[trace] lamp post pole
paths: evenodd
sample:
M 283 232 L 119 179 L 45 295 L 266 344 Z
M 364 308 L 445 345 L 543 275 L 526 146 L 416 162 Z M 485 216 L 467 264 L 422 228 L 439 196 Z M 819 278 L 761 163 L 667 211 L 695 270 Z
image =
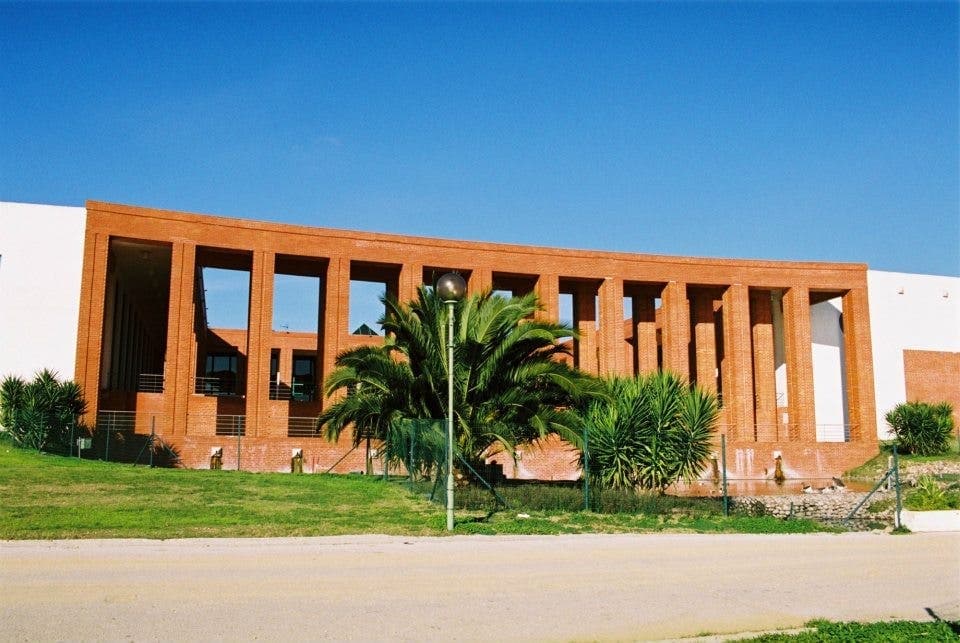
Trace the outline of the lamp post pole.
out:
M 448 325 L 448 340 L 447 344 L 448 354 L 448 392 L 447 427 L 447 473 L 446 488 L 447 492 L 446 505 L 446 526 L 448 531 L 452 531 L 454 527 L 454 491 L 453 454 L 454 438 L 453 399 L 454 385 L 453 381 L 454 365 L 454 342 L 453 338 L 454 326 L 454 311 L 455 301 L 447 301 Z
M 446 525 L 448 531 L 452 531 L 454 527 L 454 476 L 453 469 L 454 455 L 454 407 L 453 403 L 454 385 L 454 325 L 455 303 L 465 296 L 466 284 L 462 276 L 456 273 L 447 273 L 440 277 L 436 285 L 436 293 L 445 304 L 447 309 L 447 345 L 448 379 L 447 434 Z

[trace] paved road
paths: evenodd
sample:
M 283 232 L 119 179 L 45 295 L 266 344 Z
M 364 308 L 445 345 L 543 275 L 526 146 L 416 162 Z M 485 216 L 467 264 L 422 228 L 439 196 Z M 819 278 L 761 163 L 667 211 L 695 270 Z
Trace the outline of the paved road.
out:
M 502 641 L 643 640 L 797 626 L 811 618 L 852 619 L 928 618 L 927 607 L 946 618 L 960 619 L 960 533 L 896 536 L 869 534 L 764 536 L 746 535 L 617 535 L 595 536 L 405 538 L 374 536 L 292 539 L 208 540 L 117 540 L 0 542 L 0 640 L 209 640 Z

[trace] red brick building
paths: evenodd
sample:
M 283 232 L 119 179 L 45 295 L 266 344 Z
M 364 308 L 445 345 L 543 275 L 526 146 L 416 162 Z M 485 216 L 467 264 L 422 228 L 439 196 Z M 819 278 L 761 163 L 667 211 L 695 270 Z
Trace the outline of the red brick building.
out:
M 574 364 L 588 372 L 631 374 L 668 368 L 722 395 L 721 430 L 727 437 L 731 473 L 760 479 L 772 473 L 775 453 L 781 454 L 788 475 L 834 475 L 871 457 L 878 450 L 866 265 L 858 264 L 730 260 L 571 250 L 421 238 L 275 224 L 88 201 L 75 378 L 82 385 L 90 407 L 88 421 L 155 433 L 178 450 L 186 467 L 209 467 L 211 449 L 222 446 L 224 468 L 235 468 L 238 442 L 244 470 L 289 470 L 292 450 L 302 449 L 305 471 L 356 471 L 365 468 L 364 453 L 351 452 L 348 438 L 334 445 L 314 433 L 312 420 L 325 403 L 317 391 L 340 351 L 359 344 L 380 342 L 379 337 L 353 334 L 348 317 L 351 280 L 375 281 L 404 301 L 414 297 L 417 287 L 452 269 L 466 276 L 470 290 L 536 291 L 549 318 L 559 319 L 561 297 L 572 300 L 573 322 L 581 337 L 574 345 Z M 818 441 L 811 343 L 811 307 L 836 297 L 842 299 L 843 396 L 847 421 L 837 442 Z M 203 268 L 235 268 L 249 273 L 249 315 L 246 329 L 210 329 L 205 314 Z M 316 333 L 289 333 L 272 328 L 275 275 L 317 277 L 320 288 Z M 510 462 L 506 473 L 549 479 L 577 476 L 564 445 L 552 443 L 526 448 L 515 472 Z M 776 370 L 785 370 L 785 388 L 778 390 Z

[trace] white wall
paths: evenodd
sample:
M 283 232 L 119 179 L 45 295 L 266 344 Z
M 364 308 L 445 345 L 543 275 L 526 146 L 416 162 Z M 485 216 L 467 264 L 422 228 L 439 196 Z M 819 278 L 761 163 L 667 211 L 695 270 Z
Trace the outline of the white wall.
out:
M 843 442 L 849 437 L 847 400 L 845 382 L 845 360 L 844 337 L 841 329 L 842 299 L 836 298 L 829 301 L 819 303 L 810 307 L 811 322 L 812 360 L 814 383 L 815 416 L 817 440 L 823 442 Z
M 960 351 L 960 278 L 940 276 L 874 271 L 868 272 L 869 301 L 878 428 L 878 436 L 886 439 L 889 429 L 884 420 L 885 413 L 906 399 L 903 354 L 904 349 L 956 352 Z
M 29 380 L 37 370 L 45 368 L 57 371 L 62 379 L 72 379 L 74 375 L 82 263 L 86 216 L 85 208 L 0 202 L 0 378 L 13 374 Z

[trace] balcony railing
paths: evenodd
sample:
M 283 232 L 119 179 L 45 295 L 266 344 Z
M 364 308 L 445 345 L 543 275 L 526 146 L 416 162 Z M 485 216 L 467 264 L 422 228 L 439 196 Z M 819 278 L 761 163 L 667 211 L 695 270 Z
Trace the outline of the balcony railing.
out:
M 226 415 L 218 414 L 216 417 L 215 434 L 219 436 L 245 436 L 245 415 Z
M 195 394 L 210 396 L 233 396 L 237 394 L 237 386 L 235 381 L 217 377 L 195 377 Z
M 164 374 L 151 374 L 141 373 L 138 377 L 137 392 L 154 393 L 162 393 L 164 390 Z
M 294 382 L 292 385 L 282 382 L 271 381 L 269 385 L 269 399 L 274 400 L 291 400 L 301 402 L 308 402 L 315 400 L 316 387 L 312 384 Z

